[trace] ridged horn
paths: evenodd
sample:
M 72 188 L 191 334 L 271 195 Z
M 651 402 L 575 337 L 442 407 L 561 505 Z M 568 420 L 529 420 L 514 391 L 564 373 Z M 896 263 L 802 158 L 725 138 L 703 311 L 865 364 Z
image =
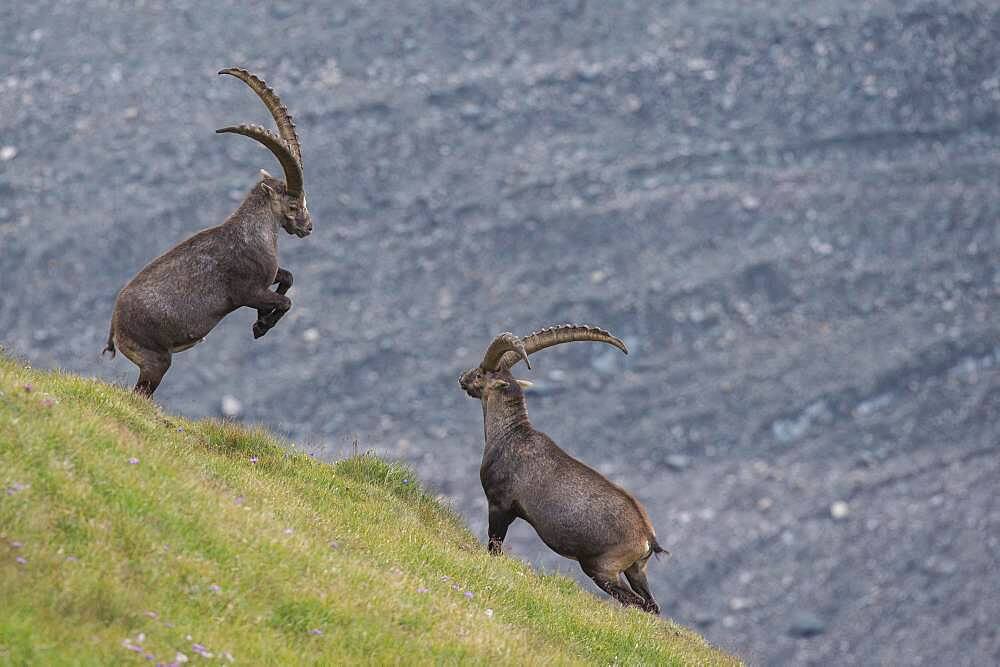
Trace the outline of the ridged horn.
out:
M 498 370 L 501 358 L 509 354 L 519 361 L 523 359 L 530 370 L 530 364 L 522 341 L 516 336 L 509 332 L 504 332 L 495 337 L 488 348 L 480 365 L 483 370 L 492 371 Z
M 217 133 L 234 133 L 246 136 L 256 140 L 271 150 L 283 168 L 285 178 L 286 190 L 289 196 L 298 197 L 302 195 L 303 179 L 301 168 L 284 141 L 270 131 L 260 126 L 251 124 L 240 124 L 242 125 L 226 127 L 216 130 Z
M 287 108 L 273 89 L 269 87 L 265 81 L 247 70 L 235 67 L 219 70 L 218 75 L 227 74 L 235 77 L 245 82 L 258 96 L 269 110 L 277 126 L 279 135 L 287 144 L 291 153 L 298 163 L 301 169 L 302 165 L 301 148 L 292 117 Z
M 623 341 L 606 331 L 596 327 L 584 325 L 564 324 L 545 328 L 521 339 L 524 347 L 524 354 L 530 355 L 543 349 L 562 343 L 580 341 L 604 342 L 620 349 L 623 353 L 628 354 L 628 349 Z M 508 351 L 504 353 L 499 362 L 498 369 L 508 370 L 521 360 L 520 354 Z

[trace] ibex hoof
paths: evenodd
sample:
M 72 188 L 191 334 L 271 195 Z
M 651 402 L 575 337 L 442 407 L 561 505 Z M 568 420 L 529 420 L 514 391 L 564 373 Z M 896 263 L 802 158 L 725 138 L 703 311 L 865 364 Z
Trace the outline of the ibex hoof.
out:
M 262 321 L 259 320 L 254 323 L 252 329 L 255 340 L 259 338 L 266 334 L 270 327 Z

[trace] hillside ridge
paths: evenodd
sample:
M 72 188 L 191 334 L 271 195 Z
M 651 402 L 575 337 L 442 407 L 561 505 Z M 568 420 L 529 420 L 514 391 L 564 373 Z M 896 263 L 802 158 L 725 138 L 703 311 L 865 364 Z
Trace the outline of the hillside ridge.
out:
M 694 633 L 668 621 L 601 601 L 564 576 L 538 574 L 517 559 L 490 557 L 456 514 L 427 493 L 406 467 L 365 453 L 326 465 L 259 428 L 215 421 L 191 421 L 165 414 L 156 405 L 121 388 L 70 374 L 36 370 L 0 355 L 0 600 L 0 662 L 14 664 L 125 664 L 150 661 L 165 664 L 210 660 L 237 664 L 491 662 L 518 664 L 739 664 Z

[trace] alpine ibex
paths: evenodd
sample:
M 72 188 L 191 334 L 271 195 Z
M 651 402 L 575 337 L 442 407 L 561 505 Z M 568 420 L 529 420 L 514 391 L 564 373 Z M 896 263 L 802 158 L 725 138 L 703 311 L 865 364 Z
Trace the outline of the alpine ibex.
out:
M 605 342 L 628 354 L 626 344 L 606 331 L 593 327 L 566 324 L 541 330 L 521 339 L 510 333 L 502 333 L 491 342 L 480 365 L 461 374 L 459 383 L 469 396 L 482 400 L 485 428 L 485 449 L 479 475 L 488 501 L 488 550 L 499 555 L 509 526 L 517 517 L 527 521 L 550 548 L 561 555 L 578 561 L 584 571 L 599 587 L 624 605 L 633 605 L 658 615 L 659 609 L 649 589 L 646 576 L 647 561 L 655 553 L 664 553 L 645 509 L 632 495 L 561 449 L 548 436 L 534 428 L 528 418 L 522 389 L 531 383 L 514 378 L 509 369 L 522 359 L 530 370 L 529 355 L 556 344 L 574 341 Z M 620 581 L 623 572 L 629 586 Z
M 117 296 L 106 351 L 114 355 L 117 346 L 141 371 L 134 391 L 151 396 L 171 364 L 171 353 L 183 351 L 200 342 L 226 314 L 244 306 L 257 309 L 258 317 L 251 329 L 255 338 L 265 335 L 289 309 L 292 302 L 285 294 L 292 285 L 292 274 L 277 264 L 278 227 L 301 238 L 311 234 L 313 224 L 306 205 L 300 145 L 291 116 L 275 92 L 263 80 L 243 69 L 230 68 L 219 71 L 244 81 L 260 98 L 275 119 L 280 137 L 261 126 L 246 124 L 216 130 L 250 136 L 271 150 L 283 168 L 284 182 L 261 170 L 261 178 L 233 214 L 221 225 L 203 230 L 153 260 L 125 285 Z M 277 283 L 275 292 L 268 288 Z

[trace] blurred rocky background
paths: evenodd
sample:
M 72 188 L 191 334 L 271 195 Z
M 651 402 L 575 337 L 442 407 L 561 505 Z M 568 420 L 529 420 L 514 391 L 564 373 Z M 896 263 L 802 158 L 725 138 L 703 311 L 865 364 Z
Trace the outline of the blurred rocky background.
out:
M 641 498 L 673 556 L 651 564 L 652 587 L 666 614 L 756 664 L 996 664 L 1000 659 L 1000 272 L 1000 6 L 967 0 L 707 1 L 396 2 L 38 2 L 0 5 L 0 344 L 33 365 L 62 368 L 132 386 L 137 371 L 126 359 L 100 360 L 116 290 L 146 262 L 189 234 L 224 220 L 264 168 L 279 172 L 271 155 L 248 139 L 213 134 L 215 128 L 242 121 L 269 122 L 265 109 L 244 85 L 214 72 L 237 64 L 261 73 L 286 100 L 300 127 L 314 235 L 280 240 L 282 264 L 294 273 L 293 310 L 267 337 L 254 342 L 248 309 L 231 315 L 200 346 L 177 356 L 156 397 L 170 412 L 262 422 L 321 458 L 341 457 L 358 446 L 409 462 L 485 536 L 485 504 L 478 478 L 482 411 L 455 381 L 500 330 L 522 333 L 563 321 L 598 324 L 625 338 L 633 354 L 582 344 L 541 353 L 524 376 L 537 382 L 528 404 L 536 426 Z M 553 556 L 523 522 L 512 528 L 510 551 L 540 567 L 578 575 L 576 564 Z

